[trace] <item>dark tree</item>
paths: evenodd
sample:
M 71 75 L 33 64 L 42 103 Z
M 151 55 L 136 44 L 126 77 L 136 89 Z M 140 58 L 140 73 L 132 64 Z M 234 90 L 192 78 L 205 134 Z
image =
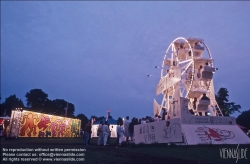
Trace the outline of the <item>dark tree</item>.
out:
M 40 89 L 34 89 L 30 90 L 30 91 L 26 93 L 25 98 L 26 96 L 27 106 L 29 107 L 36 111 L 40 111 L 44 109 L 44 106 L 45 102 L 48 98 L 48 94 L 47 94 Z
M 246 129 L 250 129 L 250 109 L 246 111 L 244 111 L 238 116 L 236 120 L 237 124 L 241 125 L 242 126 L 248 128 Z
M 99 116 L 97 120 L 102 120 L 106 117 L 102 116 L 100 118 Z
M 83 113 L 79 114 L 75 117 L 81 120 L 81 128 L 84 129 L 84 128 L 87 123 L 89 119 L 83 114 L 81 114 Z
M 44 113 L 53 114 L 57 113 L 55 112 L 58 111 L 58 109 L 54 101 L 49 99 L 47 99 L 44 104 L 44 109 L 41 111 Z
M 57 100 L 53 100 L 51 104 L 51 109 L 53 106 L 53 112 L 52 110 L 53 114 L 54 114 L 62 116 L 70 117 L 74 117 L 74 115 L 75 109 L 74 104 L 68 102 L 62 99 L 55 99 Z
M 240 105 L 237 105 L 233 102 L 229 102 L 229 98 L 228 91 L 226 88 L 220 88 L 220 89 L 217 94 L 216 96 L 215 94 L 216 100 L 224 116 L 228 116 L 236 112 L 241 112 L 238 110 L 242 108 L 241 107 Z
M 96 122 L 98 119 L 98 117 L 94 115 L 92 116 L 91 114 L 91 119 L 94 119 Z
M 1 104 L 1 115 L 3 116 L 5 114 L 9 116 L 11 116 L 11 110 L 15 109 L 16 108 L 24 108 L 24 105 L 21 99 L 18 99 L 15 94 L 13 95 L 12 95 L 7 98 L 6 98 L 5 102 Z M 6 114 L 5 112 L 6 110 Z
M 118 124 L 122 123 L 120 124 L 123 125 L 123 120 L 120 116 L 118 119 Z

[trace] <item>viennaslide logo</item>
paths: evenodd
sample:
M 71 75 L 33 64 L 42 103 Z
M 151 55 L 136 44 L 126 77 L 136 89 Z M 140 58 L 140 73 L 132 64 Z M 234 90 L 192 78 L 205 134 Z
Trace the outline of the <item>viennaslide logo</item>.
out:
M 239 159 L 248 159 L 247 156 L 247 154 L 248 148 L 239 148 L 239 143 L 237 147 L 238 148 L 224 148 L 220 149 L 220 157 L 224 159 L 236 159 L 236 163 L 237 163 Z

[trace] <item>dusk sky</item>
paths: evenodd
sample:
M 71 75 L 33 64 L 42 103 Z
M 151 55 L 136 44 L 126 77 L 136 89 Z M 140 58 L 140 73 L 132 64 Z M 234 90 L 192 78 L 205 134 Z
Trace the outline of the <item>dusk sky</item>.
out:
M 63 99 L 75 105 L 75 115 L 82 113 L 88 117 L 92 115 L 105 116 L 109 107 L 114 118 L 129 116 L 139 118 L 153 113 L 153 100 L 155 96 L 155 89 L 160 77 L 160 70 L 153 67 L 161 65 L 165 52 L 172 41 L 178 37 L 193 38 L 202 38 L 211 51 L 215 67 L 220 68 L 214 75 L 215 93 L 222 87 L 228 88 L 229 94 L 229 101 L 242 105 L 241 111 L 250 109 L 250 102 L 249 97 L 250 85 L 249 81 L 250 73 L 250 2 L 237 2 L 233 1 L 221 2 L 187 2 L 159 1 L 155 2 L 117 1 L 93 2 L 76 1 L 70 2 L 58 1 L 33 2 L 1 1 L 1 91 L 2 103 L 9 96 L 14 94 L 26 104 L 25 94 L 32 89 L 41 89 L 48 94 L 48 99 Z M 239 116 L 238 112 L 232 116 Z M 152 77 L 146 77 L 149 73 Z

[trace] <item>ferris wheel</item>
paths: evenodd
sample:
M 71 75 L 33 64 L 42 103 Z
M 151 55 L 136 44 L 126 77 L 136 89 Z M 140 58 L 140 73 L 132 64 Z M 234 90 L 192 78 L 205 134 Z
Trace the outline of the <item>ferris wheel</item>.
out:
M 215 107 L 217 104 L 214 97 L 214 91 L 212 77 L 213 79 L 213 74 L 216 70 L 213 66 L 213 61 L 212 56 L 208 47 L 204 42 L 203 39 L 194 38 L 190 38 L 186 39 L 182 37 L 179 37 L 174 40 L 170 44 L 165 53 L 161 68 L 161 78 L 156 90 L 156 95 L 161 94 L 163 95 L 163 99 L 161 104 L 161 108 L 169 109 L 171 100 L 174 94 L 174 90 L 178 88 L 180 92 L 180 97 L 186 98 L 190 100 L 189 107 L 191 109 L 193 108 L 194 113 L 198 113 L 197 107 L 198 103 L 194 103 L 201 99 L 202 95 L 207 95 L 212 98 L 214 103 L 211 103 L 210 107 L 212 111 L 213 115 L 216 115 Z

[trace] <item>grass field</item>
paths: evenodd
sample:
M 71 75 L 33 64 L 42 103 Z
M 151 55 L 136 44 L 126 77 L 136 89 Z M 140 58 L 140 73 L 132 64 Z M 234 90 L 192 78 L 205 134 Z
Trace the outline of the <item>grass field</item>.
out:
M 50 139 L 42 138 L 43 139 L 35 138 L 21 138 L 5 140 L 6 139 L 1 138 L 1 147 L 10 149 L 11 148 L 58 148 L 62 149 L 69 148 L 82 148 L 86 149 L 85 156 L 85 161 L 77 162 L 41 162 L 44 163 L 69 163 L 74 164 L 79 163 L 92 164 L 116 164 L 145 163 L 143 164 L 151 163 L 158 164 L 156 163 L 179 164 L 223 164 L 236 163 L 236 159 L 225 159 L 221 158 L 220 153 L 220 149 L 224 148 L 231 149 L 236 149 L 238 145 L 212 145 L 182 146 L 162 144 L 144 145 L 139 144 L 139 145 L 130 144 L 126 145 L 125 144 L 118 148 L 116 148 L 115 139 L 110 140 L 110 146 L 96 146 L 97 140 L 95 139 L 91 139 L 91 146 L 84 146 L 84 140 L 80 138 L 67 138 L 69 139 L 61 138 Z M 250 164 L 250 145 L 239 145 L 239 149 L 247 148 L 247 152 L 246 157 L 249 159 L 238 159 L 237 164 Z M 28 163 L 32 164 L 34 162 L 17 162 L 20 163 Z M 1 148 L 1 157 L 3 152 Z

